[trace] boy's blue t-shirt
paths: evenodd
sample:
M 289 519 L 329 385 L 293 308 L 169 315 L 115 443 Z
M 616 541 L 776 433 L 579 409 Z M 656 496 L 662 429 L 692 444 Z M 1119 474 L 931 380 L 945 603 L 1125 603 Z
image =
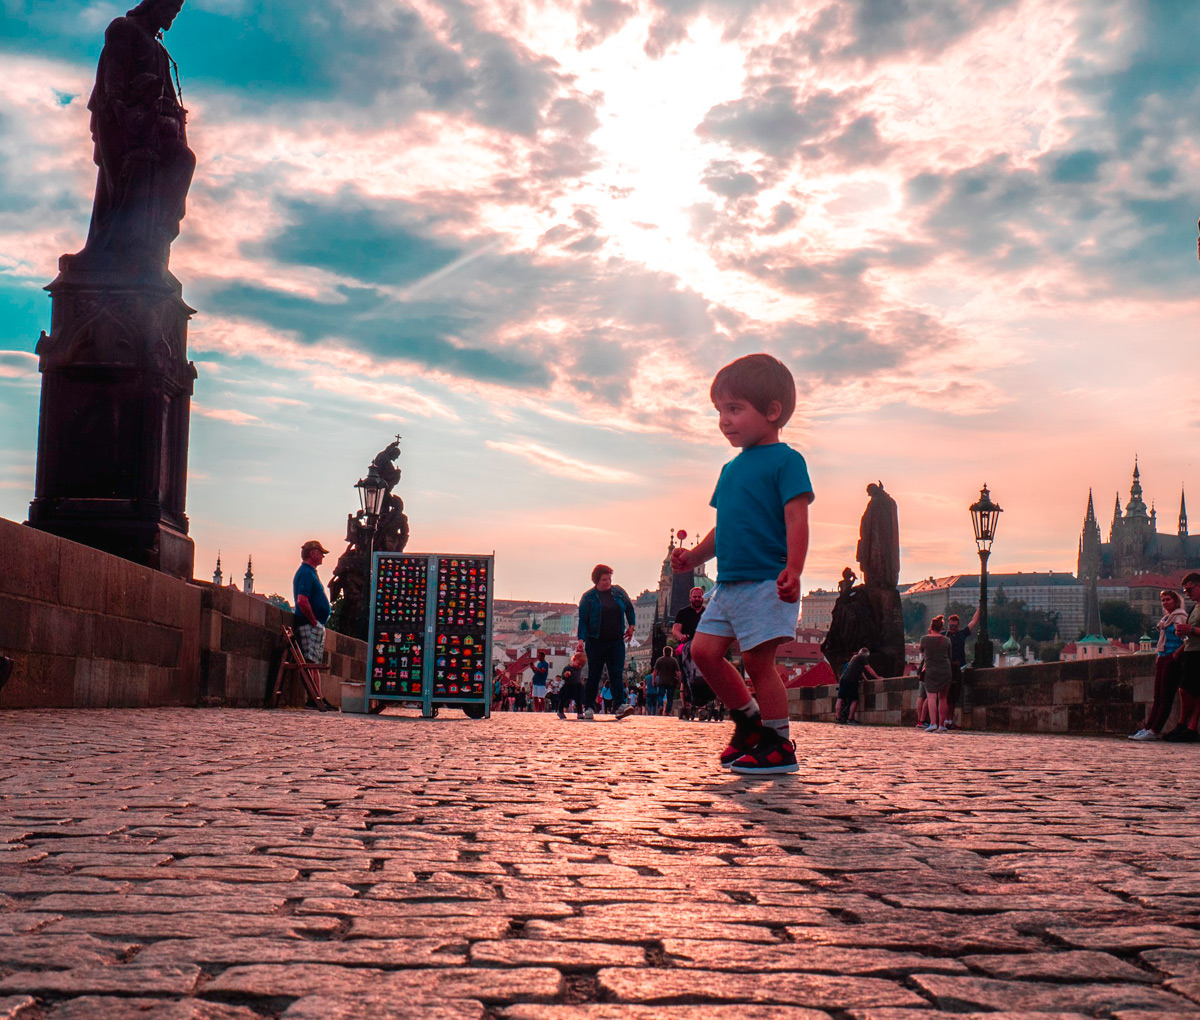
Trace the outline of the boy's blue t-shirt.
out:
M 718 563 L 718 582 L 774 580 L 787 563 L 787 542 L 784 505 L 793 498 L 813 491 L 804 457 L 783 442 L 745 448 L 723 467 L 710 503 L 717 511 L 716 538 L 716 556 Z

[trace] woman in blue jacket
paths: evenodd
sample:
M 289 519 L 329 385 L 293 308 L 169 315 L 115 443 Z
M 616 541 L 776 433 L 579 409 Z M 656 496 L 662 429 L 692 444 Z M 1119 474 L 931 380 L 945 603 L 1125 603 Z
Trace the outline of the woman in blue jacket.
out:
M 585 719 L 592 720 L 602 673 L 606 666 L 618 720 L 633 713 L 635 709 L 627 703 L 623 673 L 626 647 L 625 643 L 634 633 L 636 616 L 632 601 L 625 591 L 612 583 L 612 567 L 599 563 L 592 571 L 593 588 L 584 593 L 579 604 L 578 637 L 583 640 L 588 667 L 585 697 Z

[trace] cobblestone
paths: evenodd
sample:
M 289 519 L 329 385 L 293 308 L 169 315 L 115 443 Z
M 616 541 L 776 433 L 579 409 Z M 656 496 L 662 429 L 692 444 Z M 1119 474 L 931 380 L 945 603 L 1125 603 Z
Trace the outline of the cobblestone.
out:
M 438 720 L 287 712 L 158 710 L 0 713 L 6 755 L 0 767 L 0 1020 L 254 1020 L 351 1020 L 933 1020 L 985 1016 L 992 1020 L 1171 1020 L 1200 1017 L 1200 815 L 1188 799 L 1200 780 L 1200 754 L 1187 745 L 1145 747 L 1112 740 L 796 725 L 803 771 L 774 779 L 736 778 L 713 767 L 725 728 L 638 717 L 613 726 L 563 726 L 550 717 L 503 715 L 473 723 L 447 711 Z

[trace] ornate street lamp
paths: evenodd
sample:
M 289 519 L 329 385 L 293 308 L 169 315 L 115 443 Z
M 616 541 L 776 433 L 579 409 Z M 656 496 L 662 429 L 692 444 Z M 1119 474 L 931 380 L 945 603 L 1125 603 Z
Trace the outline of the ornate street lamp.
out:
M 373 462 L 369 467 L 366 477 L 355 484 L 360 500 L 361 509 L 365 519 L 366 545 L 363 563 L 363 577 L 361 605 L 358 624 L 358 631 L 361 638 L 365 640 L 369 632 L 369 609 L 371 601 L 373 547 L 378 521 L 387 492 L 387 484 L 379 474 Z
M 368 470 L 367 477 L 358 481 L 355 486 L 359 495 L 361 508 L 367 516 L 369 525 L 374 530 L 375 523 L 382 508 L 382 504 L 387 490 L 386 483 L 379 475 L 375 465 L 371 464 Z
M 987 564 L 1002 508 L 991 500 L 986 483 L 981 490 L 980 499 L 969 507 L 981 564 L 979 620 L 975 645 L 974 668 L 990 668 L 993 664 L 993 645 L 987 630 Z

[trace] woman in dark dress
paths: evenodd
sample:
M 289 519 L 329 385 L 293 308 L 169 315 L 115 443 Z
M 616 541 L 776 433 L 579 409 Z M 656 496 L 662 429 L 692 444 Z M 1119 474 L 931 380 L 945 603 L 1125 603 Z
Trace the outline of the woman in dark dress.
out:
M 932 620 L 927 634 L 921 639 L 920 644 L 924 669 L 924 677 L 930 721 L 927 730 L 931 732 L 947 732 L 948 728 L 945 724 L 949 714 L 949 691 L 952 673 L 951 662 L 951 642 L 944 634 L 944 618 L 939 615 Z

